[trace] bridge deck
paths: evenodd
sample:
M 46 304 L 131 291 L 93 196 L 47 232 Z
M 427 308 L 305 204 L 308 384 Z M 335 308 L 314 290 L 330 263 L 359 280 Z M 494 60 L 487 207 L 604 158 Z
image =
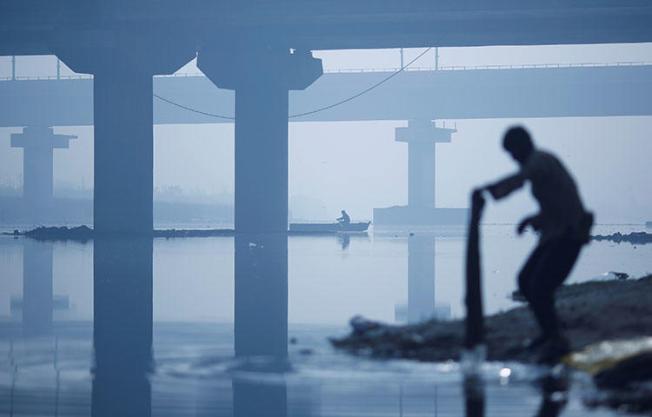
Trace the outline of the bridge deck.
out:
M 235 2 L 228 0 L 154 0 L 105 2 L 82 0 L 9 0 L 0 2 L 0 54 L 7 55 L 55 53 L 62 48 L 94 44 L 94 40 L 111 39 L 130 27 L 143 28 L 137 36 L 146 38 L 154 44 L 165 42 L 177 42 L 190 52 L 207 47 L 239 47 L 243 45 L 259 44 L 261 39 L 285 47 L 311 49 L 389 48 L 394 47 L 507 45 L 562 44 L 624 42 L 652 42 L 652 5 L 647 0 L 583 0 L 561 1 L 537 0 L 494 0 L 488 6 L 486 0 L 414 0 L 408 1 L 386 0 L 251 0 Z
M 652 65 L 622 66 L 470 70 L 466 71 L 405 71 L 378 88 L 348 103 L 307 116 L 292 118 L 291 121 L 404 120 L 413 118 L 448 119 L 652 115 Z M 65 126 L 89 125 L 93 124 L 92 79 L 64 79 L 60 80 L 21 80 L 0 82 L 0 127 L 36 125 Z M 155 94 L 185 106 L 213 114 L 233 116 L 233 92 L 219 89 L 203 76 L 186 77 L 155 77 Z M 344 99 L 370 86 L 389 75 L 383 72 L 364 72 L 360 73 L 327 73 L 306 90 L 290 92 L 290 114 L 303 113 Z M 155 124 L 228 123 L 232 121 L 195 113 L 155 99 Z

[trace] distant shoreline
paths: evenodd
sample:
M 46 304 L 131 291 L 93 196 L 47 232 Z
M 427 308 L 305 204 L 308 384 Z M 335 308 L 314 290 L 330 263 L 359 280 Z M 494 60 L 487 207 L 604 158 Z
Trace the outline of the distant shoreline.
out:
M 84 225 L 75 227 L 40 227 L 26 231 L 15 230 L 12 232 L 5 232 L 1 235 L 17 237 L 25 237 L 41 241 L 73 241 L 84 242 L 92 240 L 97 237 L 93 229 Z M 103 238 L 189 238 L 216 237 L 232 237 L 236 234 L 234 229 L 154 229 L 151 235 L 116 234 L 102 235 Z M 288 236 L 332 236 L 338 234 L 333 232 L 316 231 L 312 232 L 301 231 L 297 232 L 291 231 L 286 232 Z M 367 233 L 356 232 L 358 235 Z

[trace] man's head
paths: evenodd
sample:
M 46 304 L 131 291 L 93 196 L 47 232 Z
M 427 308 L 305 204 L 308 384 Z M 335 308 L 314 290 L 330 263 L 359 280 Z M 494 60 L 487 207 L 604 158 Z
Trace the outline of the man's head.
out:
M 503 139 L 503 147 L 512 157 L 516 161 L 522 166 L 534 150 L 534 144 L 528 131 L 524 128 L 520 126 L 514 126 L 507 130 Z

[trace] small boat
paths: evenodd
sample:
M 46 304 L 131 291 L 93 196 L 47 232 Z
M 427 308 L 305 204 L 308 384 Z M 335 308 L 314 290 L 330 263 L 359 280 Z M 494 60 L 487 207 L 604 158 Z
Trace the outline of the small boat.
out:
M 335 223 L 291 223 L 288 230 L 293 233 L 343 233 L 362 232 L 366 232 L 371 222 L 361 222 L 357 223 L 351 223 L 347 224 Z

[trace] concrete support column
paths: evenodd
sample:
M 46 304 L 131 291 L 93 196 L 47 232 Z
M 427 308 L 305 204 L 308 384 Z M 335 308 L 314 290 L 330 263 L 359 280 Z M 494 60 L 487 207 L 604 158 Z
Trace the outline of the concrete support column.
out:
M 146 417 L 151 415 L 151 389 L 148 377 L 153 365 L 152 342 L 153 309 L 152 290 L 153 281 L 152 256 L 152 240 L 147 238 L 128 239 L 119 239 L 95 238 L 93 260 L 94 266 L 94 370 L 91 415 L 95 417 L 121 416 Z
M 135 33 L 128 28 L 117 27 L 96 31 L 97 38 L 86 40 L 87 44 L 100 46 L 57 51 L 57 56 L 76 72 L 94 74 L 94 228 L 97 235 L 151 235 L 153 226 L 153 75 L 173 72 L 193 58 L 195 51 L 186 51 L 181 39 L 163 39 L 155 33 Z
M 305 89 L 322 74 L 321 60 L 313 58 L 309 52 L 299 52 L 280 49 L 243 49 L 228 51 L 201 51 L 198 57 L 198 67 L 220 88 L 236 90 L 235 136 L 235 233 L 287 233 L 288 216 L 288 90 Z
M 69 141 L 77 136 L 54 134 L 52 127 L 29 126 L 23 129 L 23 133 L 11 134 L 11 146 L 15 148 L 23 148 L 23 197 L 25 202 L 32 211 L 39 212 L 45 210 L 51 205 L 53 197 L 53 149 L 64 149 L 69 147 Z
M 431 141 L 408 141 L 408 205 L 412 207 L 435 207 L 435 143 Z
M 396 128 L 396 141 L 408 143 L 408 207 L 417 208 L 435 208 L 436 144 L 451 142 L 451 135 L 457 130 L 437 127 L 429 120 L 409 120 L 407 127 Z
M 467 217 L 467 209 L 457 208 L 442 208 L 436 207 L 436 144 L 450 142 L 452 134 L 457 130 L 443 127 L 437 127 L 435 123 L 429 120 L 408 120 L 408 126 L 396 128 L 395 137 L 397 142 L 406 142 L 408 146 L 408 206 L 403 206 L 374 209 L 374 223 L 376 227 L 395 225 L 416 225 L 414 226 L 453 224 L 463 224 Z
M 235 231 L 244 233 L 259 232 L 283 233 L 287 231 L 288 212 L 288 90 L 283 86 L 271 83 L 252 83 L 236 90 L 235 107 L 236 111 L 235 138 Z
M 94 170 L 94 228 L 98 234 L 150 234 L 153 228 L 153 87 L 152 74 L 120 64 L 96 72 L 94 82 Z

